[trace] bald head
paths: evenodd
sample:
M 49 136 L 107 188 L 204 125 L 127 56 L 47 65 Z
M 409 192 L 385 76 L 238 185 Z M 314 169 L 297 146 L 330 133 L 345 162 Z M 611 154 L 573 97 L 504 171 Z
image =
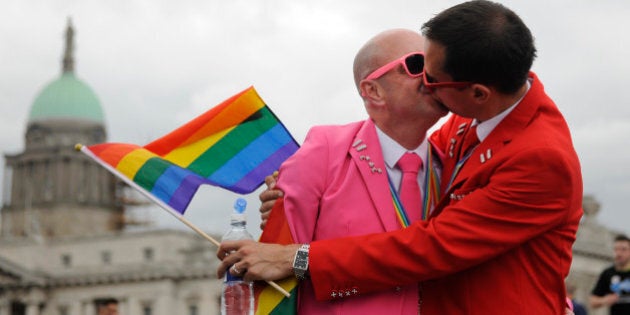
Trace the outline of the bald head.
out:
M 355 57 L 354 62 L 353 69 L 355 84 L 358 88 L 360 81 L 366 77 L 370 73 L 387 63 L 411 52 L 423 50 L 423 38 L 419 32 L 403 29 L 391 29 L 378 34 L 369 40 L 359 51 Z

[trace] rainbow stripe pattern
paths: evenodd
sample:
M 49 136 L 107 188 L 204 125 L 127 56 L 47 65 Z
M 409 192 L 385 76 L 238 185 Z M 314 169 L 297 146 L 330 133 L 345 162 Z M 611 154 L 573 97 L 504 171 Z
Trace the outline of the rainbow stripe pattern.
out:
M 281 163 L 294 153 L 299 146 L 284 126 L 265 104 L 253 87 L 251 87 L 235 95 L 170 133 L 144 146 L 119 143 L 106 143 L 93 145 L 86 148 L 101 162 L 108 165 L 116 172 L 124 176 L 181 214 L 183 214 L 200 185 L 207 184 L 222 187 L 234 192 L 244 194 L 252 192 L 264 182 L 264 177 L 278 169 Z
M 292 295 L 288 298 L 267 284 L 259 282 L 255 282 L 255 315 L 288 315 L 297 314 L 298 286 L 298 280 L 294 277 L 290 277 L 276 282 L 276 283 Z M 275 243 L 283 245 L 295 243 L 291 234 L 290 228 L 285 214 L 283 198 L 278 198 L 275 203 L 259 241 L 263 243 Z

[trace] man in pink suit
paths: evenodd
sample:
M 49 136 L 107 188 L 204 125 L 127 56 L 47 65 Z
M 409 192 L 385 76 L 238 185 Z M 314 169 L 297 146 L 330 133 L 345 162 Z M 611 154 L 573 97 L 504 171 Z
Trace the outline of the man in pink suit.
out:
M 553 102 L 546 94 L 538 77 L 529 71 L 536 52 L 530 31 L 516 14 L 498 3 L 478 0 L 460 4 L 440 13 L 423 26 L 426 53 L 423 86 L 455 114 L 432 138 L 446 153 L 443 163 L 443 198 L 429 220 L 416 222 L 406 229 L 365 236 L 311 242 L 307 257 L 309 271 L 317 298 L 322 300 L 339 299 L 339 291 L 360 295 L 420 281 L 420 314 L 564 314 L 566 305 L 564 279 L 570 270 L 572 246 L 581 215 L 582 183 L 579 163 L 566 122 Z M 304 258 L 299 245 L 283 246 L 250 242 L 225 242 L 217 255 L 237 250 L 223 260 L 221 268 L 236 263 L 241 270 L 247 269 L 246 279 L 279 279 L 290 275 L 304 267 L 291 264 L 295 257 Z
M 408 54 L 422 51 L 423 40 L 419 33 L 410 30 L 396 29 L 383 32 L 368 41 L 356 55 L 354 65 L 355 82 L 370 119 L 340 126 L 318 126 L 310 130 L 302 147 L 281 166 L 278 185 L 284 192 L 285 212 L 294 240 L 303 244 L 318 240 L 396 230 L 401 228 L 390 192 L 388 176 L 396 190 L 400 187 L 401 173 L 394 165 L 405 152 L 414 152 L 423 159 L 424 165 L 435 165 L 427 160 L 427 150 L 426 131 L 448 111 L 420 93 L 421 81 L 418 75 L 424 66 L 422 57 Z M 300 284 L 298 314 L 418 314 L 418 296 L 417 285 L 412 284 L 337 302 L 326 302 L 316 301 L 311 282 L 307 280 Z M 439 170 L 429 173 L 426 167 L 419 172 L 418 181 L 424 182 L 425 175 L 439 174 Z M 411 220 L 418 220 L 422 209 L 414 209 Z

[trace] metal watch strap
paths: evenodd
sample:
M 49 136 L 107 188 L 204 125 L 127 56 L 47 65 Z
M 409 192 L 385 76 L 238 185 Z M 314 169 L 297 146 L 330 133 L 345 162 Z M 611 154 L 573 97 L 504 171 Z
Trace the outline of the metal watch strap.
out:
M 293 263 L 293 270 L 295 275 L 298 280 L 303 280 L 307 277 L 308 269 L 308 265 L 309 251 L 310 245 L 304 243 L 297 251 Z

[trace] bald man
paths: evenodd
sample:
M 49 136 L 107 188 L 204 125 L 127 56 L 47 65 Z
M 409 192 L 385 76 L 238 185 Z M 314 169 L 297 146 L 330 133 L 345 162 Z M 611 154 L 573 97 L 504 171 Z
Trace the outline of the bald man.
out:
M 436 177 L 440 172 L 437 159 L 428 157 L 431 144 L 425 139 L 426 131 L 448 111 L 421 92 L 420 74 L 424 66 L 423 39 L 419 33 L 409 30 L 396 29 L 383 32 L 370 39 L 358 52 L 354 61 L 354 80 L 370 119 L 339 126 L 320 126 L 311 128 L 301 149 L 281 166 L 278 185 L 284 192 L 285 213 L 294 238 L 299 244 L 318 240 L 396 230 L 425 216 L 430 209 L 430 202 L 423 209 L 420 203 L 403 208 L 397 215 L 390 187 L 395 192 L 400 192 L 402 173 L 396 162 L 408 152 L 422 164 L 415 179 L 418 198 L 429 189 L 423 186 L 427 178 Z M 310 280 L 306 279 L 300 286 L 298 314 L 418 314 L 418 290 L 415 284 L 397 287 L 389 290 L 334 302 L 316 300 Z M 399 215 L 406 216 L 407 222 L 401 221 Z M 347 296 L 340 293 L 338 297 Z

